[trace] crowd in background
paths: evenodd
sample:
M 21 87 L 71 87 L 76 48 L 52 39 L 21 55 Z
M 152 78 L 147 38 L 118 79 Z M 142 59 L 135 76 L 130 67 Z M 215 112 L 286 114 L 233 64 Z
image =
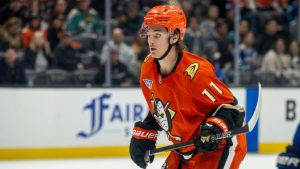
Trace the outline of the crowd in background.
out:
M 112 86 L 128 87 L 139 85 L 139 71 L 144 59 L 149 52 L 146 42 L 139 37 L 139 30 L 142 23 L 144 14 L 153 6 L 166 3 L 166 1 L 150 0 L 112 0 L 112 37 L 110 41 L 105 42 L 105 22 L 104 17 L 105 1 L 88 0 L 0 0 L 0 84 L 9 85 L 25 85 L 29 86 L 40 85 L 94 85 L 107 86 L 106 81 L 105 65 L 110 54 Z M 300 86 L 300 47 L 297 38 L 297 23 L 298 7 L 297 0 L 241 0 L 241 16 L 239 33 L 240 37 L 240 50 L 238 63 L 239 67 L 241 85 L 252 85 L 260 81 L 264 84 L 271 85 Z M 173 2 L 181 6 L 185 11 L 188 23 L 184 41 L 187 50 L 206 58 L 214 65 L 219 78 L 226 83 L 231 84 L 234 80 L 234 53 L 235 49 L 234 42 L 235 35 L 234 28 L 234 9 L 235 1 L 229 0 L 179 0 Z

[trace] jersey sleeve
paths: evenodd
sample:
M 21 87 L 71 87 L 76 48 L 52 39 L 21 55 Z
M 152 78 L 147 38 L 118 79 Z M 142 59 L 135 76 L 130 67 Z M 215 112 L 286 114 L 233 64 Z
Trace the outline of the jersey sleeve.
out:
M 233 102 L 234 102 L 234 97 L 233 95 L 227 86 L 219 80 L 215 74 L 214 68 L 211 64 L 207 62 L 202 62 L 204 63 L 199 63 L 199 69 L 197 73 L 195 74 L 195 78 L 191 81 L 190 94 L 194 103 L 194 104 L 199 105 L 199 112 L 200 112 L 205 116 L 206 116 L 220 105 L 225 103 L 229 104 Z
M 147 75 L 144 75 L 148 73 L 146 72 L 151 72 L 151 68 L 148 67 L 150 66 L 146 66 L 145 63 L 148 60 L 149 56 L 150 55 L 148 55 L 145 60 L 143 64 L 142 65 L 140 76 L 139 83 L 140 83 L 140 87 L 144 96 L 145 99 L 149 108 L 150 113 L 151 112 L 154 112 L 153 106 L 152 103 L 151 103 L 149 98 L 151 98 L 151 93 L 146 85 L 148 80 L 148 79 L 144 77 Z
M 199 105 L 199 112 L 203 113 L 206 119 L 212 116 L 217 117 L 224 120 L 230 130 L 236 128 L 241 127 L 243 123 L 245 115 L 245 111 L 239 111 L 235 109 L 222 108 L 215 112 L 218 107 L 223 104 L 227 104 L 236 105 L 237 101 L 228 87 L 223 83 L 219 80 L 215 74 L 213 66 L 209 64 L 203 64 L 202 67 L 196 75 L 194 83 L 192 81 L 191 93 L 193 97 L 194 104 Z
M 154 112 L 154 109 L 152 104 L 148 98 L 151 98 L 151 94 L 149 90 L 147 88 L 143 81 L 143 79 L 140 79 L 140 86 L 142 90 L 143 95 L 146 101 L 150 112 Z

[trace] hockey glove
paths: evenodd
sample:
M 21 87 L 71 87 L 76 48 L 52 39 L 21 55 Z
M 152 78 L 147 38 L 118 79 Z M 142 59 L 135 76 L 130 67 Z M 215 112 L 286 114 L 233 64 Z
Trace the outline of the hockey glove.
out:
M 282 153 L 280 153 L 277 159 L 277 165 L 278 169 L 300 169 L 300 148 L 295 146 L 289 146 L 286 148 L 286 152 Z
M 136 122 L 135 125 L 134 129 L 133 127 L 133 132 L 130 144 L 130 154 L 131 158 L 139 167 L 144 168 L 145 168 L 147 164 L 146 163 L 144 157 L 147 150 L 154 149 L 155 147 L 158 133 L 157 130 L 151 130 L 148 125 L 144 125 L 146 124 L 142 122 Z M 150 163 L 152 163 L 154 159 L 154 156 L 150 156 Z
M 221 140 L 217 140 L 213 141 L 210 140 L 210 136 L 213 135 L 224 132 L 228 131 L 228 128 L 226 124 L 222 119 L 215 117 L 211 117 L 207 119 L 206 120 L 202 126 L 199 134 L 196 138 L 195 141 L 195 145 L 198 151 L 201 152 L 208 152 L 216 150 Z

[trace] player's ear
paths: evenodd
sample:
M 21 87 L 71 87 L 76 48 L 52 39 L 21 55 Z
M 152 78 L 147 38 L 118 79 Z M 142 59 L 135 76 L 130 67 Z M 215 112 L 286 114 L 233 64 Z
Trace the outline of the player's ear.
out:
M 173 37 L 173 42 L 171 43 L 175 44 L 178 40 L 179 42 L 179 34 L 175 34 Z
M 178 42 L 180 37 L 179 29 L 178 31 L 177 28 L 174 32 L 174 33 L 171 39 L 171 43 L 174 44 Z

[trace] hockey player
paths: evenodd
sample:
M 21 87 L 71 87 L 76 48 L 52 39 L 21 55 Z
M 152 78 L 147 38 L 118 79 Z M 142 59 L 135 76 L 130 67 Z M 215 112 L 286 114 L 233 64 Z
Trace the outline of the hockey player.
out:
M 246 153 L 246 144 L 245 135 L 239 135 L 239 136 L 212 142 L 202 142 L 199 136 L 206 136 L 231 130 L 242 126 L 244 119 L 244 109 L 237 105 L 237 101 L 227 86 L 217 79 L 213 67 L 208 61 L 201 57 L 188 52 L 183 49 L 181 43 L 184 38 L 184 34 L 186 29 L 186 18 L 184 12 L 178 7 L 173 5 L 154 6 L 144 17 L 144 22 L 141 29 L 141 36 L 146 38 L 150 49 L 150 53 L 145 59 L 141 69 L 140 84 L 142 90 L 149 107 L 150 112 L 143 122 L 136 122 L 134 127 L 130 145 L 130 152 L 131 158 L 140 168 L 146 168 L 146 164 L 144 157 L 146 151 L 155 148 L 158 131 L 164 130 L 167 134 L 169 140 L 176 143 L 194 140 L 196 145 L 172 151 L 167 158 L 162 168 L 173 169 L 238 169 L 241 162 L 244 158 Z M 150 161 L 153 162 L 154 156 L 151 156 Z
M 287 145 L 286 152 L 279 154 L 277 161 L 277 165 L 278 169 L 300 169 L 300 123 L 299 123 L 293 139 L 293 144 L 288 146 Z

